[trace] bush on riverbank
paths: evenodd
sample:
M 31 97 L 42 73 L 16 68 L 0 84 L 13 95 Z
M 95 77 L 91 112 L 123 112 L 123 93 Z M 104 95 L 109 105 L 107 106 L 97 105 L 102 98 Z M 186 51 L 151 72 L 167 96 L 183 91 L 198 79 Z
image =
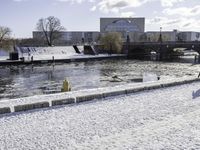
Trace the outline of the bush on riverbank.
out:
M 120 33 L 112 32 L 111 33 L 107 33 L 103 36 L 101 37 L 100 42 L 103 46 L 103 49 L 109 53 L 115 53 L 119 54 L 122 53 L 122 45 L 123 43 L 122 38 Z

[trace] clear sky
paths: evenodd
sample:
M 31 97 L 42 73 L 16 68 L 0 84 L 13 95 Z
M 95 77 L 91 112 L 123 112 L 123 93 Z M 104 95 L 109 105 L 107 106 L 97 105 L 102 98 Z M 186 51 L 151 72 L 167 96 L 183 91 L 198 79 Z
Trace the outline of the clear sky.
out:
M 200 0 L 0 0 L 0 26 L 6 26 L 11 28 L 13 37 L 19 38 L 23 38 L 32 37 L 32 31 L 35 30 L 36 24 L 40 18 L 44 18 L 50 16 L 54 16 L 60 19 L 61 23 L 66 29 L 68 31 L 100 31 L 100 17 L 145 17 L 145 23 L 146 21 L 145 29 L 146 31 L 159 30 L 160 26 L 162 26 L 163 30 L 172 30 L 174 29 L 192 31 L 200 31 Z

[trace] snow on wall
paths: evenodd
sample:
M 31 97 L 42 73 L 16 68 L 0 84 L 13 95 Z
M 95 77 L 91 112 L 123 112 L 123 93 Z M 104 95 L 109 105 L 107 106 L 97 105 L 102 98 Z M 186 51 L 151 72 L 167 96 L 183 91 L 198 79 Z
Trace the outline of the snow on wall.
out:
M 24 110 L 31 110 L 26 108 L 33 108 L 34 110 L 34 105 L 37 103 L 43 103 L 41 102 L 49 103 L 49 106 L 52 106 L 52 102 L 53 100 L 55 105 L 55 100 L 59 101 L 58 104 L 60 103 L 60 105 L 65 104 L 72 103 L 73 100 L 75 103 L 92 100 L 97 99 L 107 98 L 108 97 L 121 95 L 133 93 L 146 90 L 157 89 L 157 88 L 173 86 L 188 83 L 195 81 L 199 81 L 200 79 L 199 78 L 191 77 L 181 77 L 183 78 L 167 80 L 163 80 L 155 82 L 148 82 L 144 83 L 132 84 L 119 85 L 114 87 L 110 87 L 93 89 L 76 91 L 67 92 L 48 95 L 38 95 L 34 96 L 15 99 L 6 100 L 0 101 L 0 108 L 10 107 L 11 108 L 11 112 L 15 112 L 17 110 L 13 109 L 18 106 L 22 106 Z
M 0 57 L 3 56 L 9 56 L 9 52 L 8 52 L 4 50 L 0 49 Z
M 19 55 L 19 57 L 24 57 L 28 59 L 31 59 L 27 57 L 29 57 L 33 56 L 33 58 L 37 60 L 40 59 L 52 59 L 53 55 L 55 59 L 59 59 L 66 58 L 72 56 L 77 56 L 81 54 L 77 54 L 74 49 L 73 46 L 57 46 L 55 47 L 17 47 L 16 50 L 18 51 Z M 79 46 L 80 51 L 82 51 L 83 47 L 84 46 Z
M 92 103 L 86 103 L 83 105 L 70 106 L 42 109 L 39 111 L 32 111 L 28 113 L 21 113 L 10 115 L 0 116 L 0 149 L 26 149 L 32 150 L 39 149 L 67 149 L 71 150 L 80 149 L 95 150 L 93 149 L 124 150 L 133 150 L 137 149 L 146 150 L 158 150 L 164 149 L 172 150 L 191 149 L 200 150 L 200 97 L 193 100 L 191 96 L 192 92 L 198 90 L 200 86 L 200 82 L 168 88 L 143 92 L 135 94 L 125 95 L 118 97 L 113 97 L 103 101 L 96 101 Z
M 6 51 L 2 49 L 0 49 L 0 60 L 5 60 L 9 58 L 9 52 Z

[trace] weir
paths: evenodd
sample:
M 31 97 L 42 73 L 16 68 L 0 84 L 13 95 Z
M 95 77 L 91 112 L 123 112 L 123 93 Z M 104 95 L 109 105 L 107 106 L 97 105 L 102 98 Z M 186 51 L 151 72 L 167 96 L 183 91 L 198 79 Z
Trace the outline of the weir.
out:
M 98 54 L 94 48 L 93 46 L 89 45 L 84 45 L 84 54 L 91 55 L 97 55 Z
M 73 45 L 73 47 L 76 52 L 76 53 L 80 54 L 81 53 L 78 47 L 76 46 L 78 45 Z
M 37 59 L 37 60 L 46 58 L 51 60 L 53 55 L 55 58 L 66 57 L 77 55 L 81 53 L 77 46 L 58 46 L 56 47 L 17 47 L 15 48 L 18 53 L 19 53 L 19 57 L 26 57 L 27 59 L 32 56 L 33 56 L 33 58 Z

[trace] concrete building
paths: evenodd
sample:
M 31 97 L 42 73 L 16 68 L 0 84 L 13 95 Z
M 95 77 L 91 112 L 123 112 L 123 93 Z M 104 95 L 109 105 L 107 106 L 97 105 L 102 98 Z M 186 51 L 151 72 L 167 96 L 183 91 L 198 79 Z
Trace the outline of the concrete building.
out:
M 55 41 L 54 42 L 55 45 L 68 45 L 77 44 L 98 43 L 100 36 L 109 32 L 120 32 L 125 43 L 125 40 L 126 42 L 128 35 L 129 37 L 130 42 L 157 42 L 159 39 L 160 35 L 160 31 L 149 31 L 145 32 L 145 18 L 100 18 L 100 32 L 98 31 L 66 31 L 60 32 L 61 35 L 59 39 Z M 174 31 L 161 31 L 162 39 L 162 41 L 200 41 L 200 32 L 196 32 L 186 31 L 182 32 L 177 30 L 172 30 Z M 39 39 L 44 38 L 44 36 L 42 32 L 37 31 L 33 31 L 33 38 L 35 39 Z
M 54 44 L 57 45 L 67 45 L 78 44 L 89 43 L 93 43 L 97 42 L 98 38 L 99 38 L 100 32 L 96 31 L 64 31 L 60 32 L 60 37 L 59 39 L 54 41 Z M 37 31 L 33 31 L 33 38 L 36 39 L 44 38 L 44 36 L 42 32 Z
M 144 32 L 145 28 L 145 18 L 100 18 L 100 31 L 101 33 L 110 32 Z
M 151 42 L 158 42 L 160 37 L 160 33 L 162 36 L 162 41 L 177 41 L 177 32 L 178 34 L 177 30 L 172 30 L 174 31 L 160 31 L 162 32 L 158 31 L 149 31 L 145 33 L 146 35 L 146 41 Z
M 145 30 L 145 18 L 100 18 L 100 32 L 103 34 L 109 32 L 120 32 L 122 34 L 122 38 L 125 40 L 127 37 L 128 34 L 131 42 L 140 40 L 138 39 L 139 35 L 143 34 Z
M 180 31 L 177 35 L 178 40 L 181 41 L 200 41 L 200 32 L 185 31 L 181 32 Z
M 146 41 L 153 42 L 157 42 L 159 39 L 161 33 L 162 36 L 162 41 L 183 41 L 187 42 L 192 41 L 200 41 L 200 32 L 186 31 L 182 31 L 175 30 L 171 31 L 149 31 L 145 33 L 146 35 Z

